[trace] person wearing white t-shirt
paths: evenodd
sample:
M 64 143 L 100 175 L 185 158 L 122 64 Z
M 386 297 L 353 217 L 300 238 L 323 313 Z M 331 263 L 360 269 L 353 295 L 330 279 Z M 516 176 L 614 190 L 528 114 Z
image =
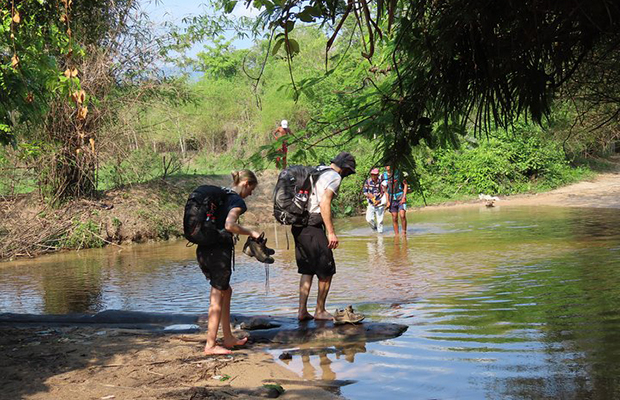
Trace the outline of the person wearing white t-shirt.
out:
M 298 271 L 301 275 L 299 289 L 300 295 L 299 299 L 298 320 L 303 321 L 311 319 L 324 320 L 332 320 L 332 315 L 327 312 L 325 305 L 331 284 L 332 278 L 336 271 L 334 258 L 332 250 L 338 247 L 339 241 L 332 221 L 331 208 L 332 200 L 337 196 L 340 185 L 343 178 L 355 173 L 356 162 L 354 157 L 348 152 L 340 152 L 331 162 L 330 166 L 318 167 L 321 172 L 317 180 L 313 183 L 312 192 L 308 202 L 309 220 L 306 226 L 293 226 L 292 231 L 295 241 L 295 248 Z M 314 275 L 318 278 L 318 290 L 317 303 L 314 315 L 308 313 L 307 302 Z

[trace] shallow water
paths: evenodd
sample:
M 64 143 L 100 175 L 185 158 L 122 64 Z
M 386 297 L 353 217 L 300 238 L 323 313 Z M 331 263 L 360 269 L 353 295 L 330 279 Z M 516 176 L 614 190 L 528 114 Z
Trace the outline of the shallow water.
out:
M 336 252 L 337 271 L 328 301 L 330 309 L 352 303 L 370 319 L 405 323 L 410 327 L 401 338 L 320 351 L 308 350 L 283 364 L 307 378 L 358 381 L 341 389 L 342 395 L 355 399 L 399 398 L 427 399 L 534 398 L 620 398 L 620 215 L 614 210 L 498 207 L 409 213 L 408 237 L 396 237 L 389 231 L 380 236 L 370 231 L 361 217 L 339 222 L 341 246 Z M 117 247 L 53 255 L 31 260 L 0 264 L 0 312 L 33 313 L 95 312 L 110 309 L 168 312 L 203 313 L 208 309 L 208 286 L 195 262 L 194 248 L 186 248 L 184 242 L 132 246 L 119 252 Z M 269 288 L 265 287 L 265 266 L 247 258 L 238 248 L 233 282 L 233 313 L 295 315 L 298 279 L 292 246 L 287 251 L 284 230 L 270 225 L 267 230 L 270 245 L 277 241 L 277 263 L 269 267 Z M 276 357 L 288 349 L 271 351 Z

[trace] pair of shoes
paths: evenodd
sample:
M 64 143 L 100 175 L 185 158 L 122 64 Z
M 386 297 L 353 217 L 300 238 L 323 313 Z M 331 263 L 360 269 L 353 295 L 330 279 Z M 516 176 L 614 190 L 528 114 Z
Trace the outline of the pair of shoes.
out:
M 359 313 L 356 313 L 351 305 L 348 305 L 345 309 L 341 310 L 336 310 L 333 315 L 333 320 L 335 325 L 345 324 L 348 323 L 352 324 L 356 324 L 364 320 L 365 316 Z
M 258 261 L 270 264 L 275 262 L 274 258 L 270 256 L 275 254 L 275 250 L 271 249 L 266 246 L 267 239 L 264 238 L 264 232 L 256 239 L 249 236 L 244 246 L 243 251 L 245 254 L 251 257 L 255 257 Z

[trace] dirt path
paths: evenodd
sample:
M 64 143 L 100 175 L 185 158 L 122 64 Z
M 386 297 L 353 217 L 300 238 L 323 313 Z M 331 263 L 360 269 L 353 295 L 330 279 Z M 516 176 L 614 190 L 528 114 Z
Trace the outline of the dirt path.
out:
M 530 194 L 500 197 L 500 200 L 495 203 L 496 206 L 530 206 L 528 205 L 545 206 L 577 207 L 596 208 L 620 208 L 620 159 L 616 159 L 617 164 L 614 171 L 600 174 L 590 180 L 584 181 L 547 192 L 536 194 Z M 485 201 L 479 201 L 431 206 L 422 208 L 429 211 L 450 208 L 453 207 L 479 207 Z

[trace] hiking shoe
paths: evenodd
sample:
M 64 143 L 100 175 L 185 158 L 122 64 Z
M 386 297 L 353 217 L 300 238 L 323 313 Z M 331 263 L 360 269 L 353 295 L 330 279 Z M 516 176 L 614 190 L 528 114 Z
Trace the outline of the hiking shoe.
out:
M 359 313 L 356 313 L 351 305 L 348 305 L 345 309 L 341 310 L 336 310 L 333 315 L 333 321 L 335 325 L 345 324 L 348 323 L 352 324 L 356 324 L 360 322 L 365 319 L 365 316 Z
M 250 257 L 254 257 L 260 262 L 268 263 L 269 264 L 274 263 L 275 260 L 270 256 L 276 253 L 275 251 L 266 247 L 266 240 L 264 237 L 264 233 L 262 233 L 260 237 L 255 239 L 249 236 L 244 246 L 243 252 Z

